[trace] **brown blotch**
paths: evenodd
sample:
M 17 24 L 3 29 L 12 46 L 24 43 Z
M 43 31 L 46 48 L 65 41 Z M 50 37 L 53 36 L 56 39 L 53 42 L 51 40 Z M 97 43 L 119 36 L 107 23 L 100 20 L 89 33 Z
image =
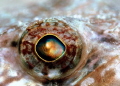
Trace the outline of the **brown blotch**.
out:
M 103 37 L 101 38 L 101 42 L 104 42 L 113 43 L 115 42 L 118 41 L 113 38 L 109 36 L 110 37 Z
M 55 26 L 58 26 L 58 24 L 59 23 L 55 22 Z
M 47 21 L 46 26 L 50 26 L 50 22 L 49 24 Z
M 46 67 L 44 67 L 42 71 L 43 74 L 46 75 L 48 74 L 48 68 Z
M 116 57 L 114 57 L 110 59 L 107 63 L 97 67 L 98 68 L 94 69 L 94 71 L 90 73 L 80 81 L 74 86 L 76 86 L 80 85 L 83 81 L 89 77 L 90 77 L 94 78 L 95 82 L 89 86 L 109 86 L 109 84 L 111 84 L 114 79 L 115 73 L 114 69 L 110 69 L 107 71 L 106 69 L 104 76 L 101 76 L 101 72 L 106 68 L 107 68 L 109 64 L 110 66 Z

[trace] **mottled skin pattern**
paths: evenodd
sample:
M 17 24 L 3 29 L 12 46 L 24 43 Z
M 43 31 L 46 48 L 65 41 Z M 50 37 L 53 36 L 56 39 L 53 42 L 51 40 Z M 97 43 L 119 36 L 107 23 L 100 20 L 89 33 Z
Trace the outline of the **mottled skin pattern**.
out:
M 119 10 L 120 12 L 119 6 L 120 2 L 117 0 L 111 1 L 113 0 L 88 0 L 84 1 L 76 0 L 69 0 L 69 2 L 66 0 L 54 0 L 50 1 L 44 0 L 39 1 L 25 0 L 26 1 L 21 0 L 15 1 L 16 0 L 11 0 L 9 1 L 5 0 L 1 2 L 0 3 L 0 56 L 0 86 L 16 86 L 16 84 L 22 86 L 58 86 L 62 84 L 64 86 L 64 85 L 69 83 L 69 86 L 102 86 L 119 86 L 120 84 L 120 23 L 120 17 Z M 22 69 L 19 62 L 19 58 L 18 47 L 17 43 L 22 33 L 27 25 L 31 22 L 33 22 L 42 18 L 50 17 L 54 17 L 55 16 L 72 16 L 72 18 L 68 18 L 68 20 L 67 20 L 72 26 L 77 28 L 79 32 L 85 46 L 83 46 L 86 51 L 81 55 L 84 56 L 86 60 L 81 63 L 85 65 L 84 66 L 81 70 L 77 70 L 74 74 L 81 73 L 77 76 L 81 75 L 78 79 L 71 83 L 69 81 L 73 81 L 70 79 L 68 82 L 64 83 L 61 81 L 44 82 L 40 82 L 29 75 Z

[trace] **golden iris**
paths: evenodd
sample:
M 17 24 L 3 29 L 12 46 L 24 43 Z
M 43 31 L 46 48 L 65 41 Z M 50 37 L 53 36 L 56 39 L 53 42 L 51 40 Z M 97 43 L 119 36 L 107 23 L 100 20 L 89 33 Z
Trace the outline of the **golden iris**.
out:
M 36 47 L 36 52 L 39 57 L 43 60 L 47 62 L 52 62 L 63 56 L 65 52 L 65 46 L 62 42 L 62 41 L 58 39 L 59 38 L 53 35 L 46 35 L 43 37 L 37 42 Z

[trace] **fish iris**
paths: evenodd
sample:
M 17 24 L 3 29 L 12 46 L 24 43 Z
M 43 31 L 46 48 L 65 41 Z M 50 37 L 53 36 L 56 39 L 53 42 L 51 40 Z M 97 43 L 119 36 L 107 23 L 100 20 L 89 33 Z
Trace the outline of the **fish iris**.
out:
M 28 26 L 22 35 L 20 40 L 19 43 L 19 49 L 21 64 L 27 71 L 30 75 L 42 82 L 42 81 L 46 82 L 45 81 L 63 80 L 63 81 L 69 77 L 71 77 L 72 73 L 74 74 L 74 70 L 75 71 L 80 67 L 81 69 L 81 64 L 83 63 L 85 58 L 81 58 L 83 54 L 81 53 L 84 52 L 84 51 L 82 47 L 82 39 L 80 38 L 80 34 L 78 33 L 76 29 L 66 23 L 66 21 L 61 21 L 61 18 L 60 20 L 55 18 L 41 20 L 34 22 Z
M 64 55 L 65 51 L 65 46 L 62 42 L 62 41 L 59 40 L 56 36 L 52 35 L 47 35 L 43 37 L 37 42 L 36 47 L 36 52 L 37 54 L 42 60 L 47 61 L 52 61 L 56 60 Z

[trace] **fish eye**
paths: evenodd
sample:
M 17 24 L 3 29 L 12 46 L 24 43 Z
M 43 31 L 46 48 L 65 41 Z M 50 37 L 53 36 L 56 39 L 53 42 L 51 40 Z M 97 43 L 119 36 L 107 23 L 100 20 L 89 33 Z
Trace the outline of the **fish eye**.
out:
M 41 80 L 39 81 L 53 80 L 57 80 L 70 77 L 71 74 L 74 73 L 75 70 L 77 70 L 78 66 L 81 61 L 82 48 L 82 44 L 83 44 L 80 38 L 80 36 L 76 29 L 69 25 L 64 21 L 54 18 L 50 18 L 52 19 L 48 19 L 40 20 L 29 25 L 23 33 L 20 39 L 19 44 L 19 49 L 21 66 L 32 76 L 36 79 Z
M 60 40 L 57 36 L 55 36 L 52 34 L 46 34 L 46 35 L 39 39 L 37 43 L 36 44 L 35 49 L 36 53 L 38 56 L 39 58 L 40 56 L 40 59 L 46 62 L 53 62 L 58 59 L 62 57 L 64 56 L 62 55 L 64 55 L 66 50 L 64 49 L 66 49 L 65 44 L 61 41 Z

